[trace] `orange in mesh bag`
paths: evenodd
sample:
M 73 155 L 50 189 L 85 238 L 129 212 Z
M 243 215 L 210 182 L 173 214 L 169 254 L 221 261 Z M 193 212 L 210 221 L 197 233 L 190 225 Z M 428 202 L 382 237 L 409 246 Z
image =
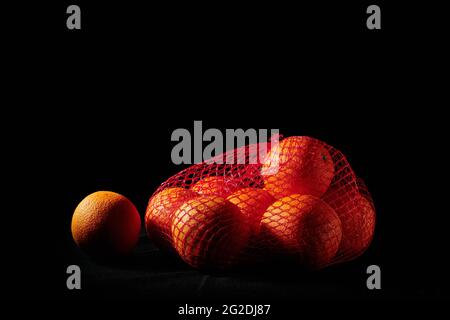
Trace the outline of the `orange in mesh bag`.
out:
M 260 256 L 269 257 L 274 253 L 295 257 L 300 264 L 313 268 L 318 268 L 355 258 L 367 249 L 373 237 L 375 222 L 375 212 L 373 202 L 362 180 L 358 179 L 343 154 L 320 140 L 304 136 L 286 138 L 272 146 L 266 156 L 261 159 L 258 153 L 263 144 L 254 144 L 235 149 L 199 164 L 194 165 L 171 177 L 159 187 L 150 199 L 146 215 L 146 226 L 149 237 L 162 249 L 175 250 L 183 260 L 194 267 L 221 269 L 248 262 L 249 260 L 260 261 Z M 237 154 L 244 155 L 244 161 L 233 162 Z M 217 158 L 225 161 L 216 163 Z
M 232 193 L 237 187 L 235 184 L 228 182 L 226 178 L 222 176 L 210 176 L 212 177 L 207 177 L 199 181 L 191 186 L 191 190 L 203 195 L 215 195 L 225 197 Z
M 268 154 L 261 169 L 265 184 L 264 188 L 272 194 L 276 199 L 293 193 L 313 195 L 319 197 L 325 193 L 329 186 L 334 176 L 334 163 L 325 145 L 313 138 L 300 136 L 295 136 L 286 138 L 272 148 Z M 279 168 L 275 173 L 271 172 Z
M 147 234 L 152 241 L 160 247 L 166 249 L 171 249 L 172 245 L 171 228 L 173 220 L 173 215 L 178 208 L 186 201 L 198 196 L 198 194 L 190 190 L 183 188 L 176 187 L 164 189 L 153 197 L 151 199 L 147 207 L 145 218 L 145 225 Z
M 356 187 L 345 182 L 343 183 L 337 183 L 331 187 L 323 197 L 323 200 L 327 202 L 335 211 L 341 220 L 342 230 L 343 234 L 338 254 L 336 259 L 346 260 L 357 256 L 363 252 L 369 245 L 373 236 L 375 225 L 375 210 L 370 196 L 365 196 L 361 189 L 366 186 Z
M 249 235 L 249 226 L 246 222 L 245 218 L 237 207 L 228 201 L 220 197 L 212 195 L 207 195 L 190 200 L 183 204 L 175 213 L 171 231 L 174 245 L 181 258 L 192 266 L 202 268 L 209 268 L 220 269 L 228 267 L 236 263 L 239 255 L 246 245 Z
M 342 235 L 341 223 L 339 218 L 333 209 L 321 199 L 308 195 L 293 194 L 282 198 L 273 203 L 264 214 L 261 223 L 262 238 L 267 242 L 266 246 L 272 251 L 276 250 L 298 258 L 300 262 L 306 266 L 313 268 L 319 268 L 330 263 L 337 253 L 340 243 Z

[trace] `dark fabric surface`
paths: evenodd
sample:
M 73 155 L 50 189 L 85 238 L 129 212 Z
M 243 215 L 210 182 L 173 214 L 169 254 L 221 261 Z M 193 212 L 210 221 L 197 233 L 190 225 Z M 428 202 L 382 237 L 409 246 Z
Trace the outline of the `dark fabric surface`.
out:
M 317 271 L 305 271 L 292 264 L 277 262 L 221 273 L 207 273 L 193 269 L 177 258 L 163 253 L 150 242 L 144 233 L 142 234 L 138 244 L 132 255 L 124 258 L 100 261 L 90 258 L 73 246 L 72 261 L 80 266 L 83 274 L 81 293 L 77 293 L 79 298 L 150 298 L 159 300 L 188 301 L 250 301 L 254 300 L 263 301 L 334 299 L 353 299 L 362 300 L 416 297 L 433 294 L 429 291 L 393 287 L 389 285 L 378 292 L 368 290 L 366 286 L 366 269 L 376 257 L 377 253 L 370 249 L 362 256 L 354 261 Z

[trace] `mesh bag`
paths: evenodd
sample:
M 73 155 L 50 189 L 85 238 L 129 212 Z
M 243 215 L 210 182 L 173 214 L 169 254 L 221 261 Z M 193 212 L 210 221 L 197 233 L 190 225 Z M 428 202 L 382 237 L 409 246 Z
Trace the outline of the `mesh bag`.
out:
M 346 158 L 341 152 L 321 141 L 308 137 L 299 136 L 283 138 L 273 143 L 252 144 L 226 152 L 202 163 L 193 165 L 163 182 L 151 197 L 146 211 L 145 222 L 148 235 L 161 249 L 177 253 L 181 258 L 193 267 L 220 269 L 250 263 L 257 263 L 279 256 L 289 257 L 303 266 L 315 269 L 356 258 L 366 250 L 372 240 L 375 224 L 375 210 L 371 196 L 363 181 L 356 176 Z

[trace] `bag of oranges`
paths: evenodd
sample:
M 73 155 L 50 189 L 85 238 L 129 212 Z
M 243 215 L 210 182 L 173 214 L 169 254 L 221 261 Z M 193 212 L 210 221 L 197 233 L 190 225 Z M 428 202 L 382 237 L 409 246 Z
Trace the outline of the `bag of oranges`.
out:
M 285 137 L 273 145 L 262 160 L 258 158 L 259 145 L 255 144 L 232 150 L 202 163 L 193 165 L 173 176 L 163 183 L 150 198 L 145 218 L 147 234 L 161 249 L 175 252 L 190 265 L 197 268 L 223 269 L 245 263 L 259 261 L 260 257 L 283 256 L 292 258 L 303 266 L 316 269 L 335 263 L 354 259 L 365 251 L 373 238 L 375 223 L 375 209 L 370 194 L 361 179 L 357 177 L 343 154 L 331 146 L 314 138 L 303 136 Z M 245 156 L 244 161 L 228 161 L 235 159 L 237 154 Z

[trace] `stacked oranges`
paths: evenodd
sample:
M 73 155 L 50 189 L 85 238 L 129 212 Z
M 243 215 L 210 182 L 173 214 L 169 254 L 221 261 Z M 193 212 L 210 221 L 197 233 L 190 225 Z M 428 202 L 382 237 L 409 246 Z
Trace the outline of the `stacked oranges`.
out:
M 372 201 L 360 192 L 353 172 L 344 158 L 332 148 L 318 140 L 303 136 L 287 137 L 272 148 L 265 158 L 255 180 L 264 180 L 264 185 L 242 184 L 250 177 L 228 176 L 225 171 L 221 176 L 216 169 L 213 174 L 181 186 L 169 185 L 152 196 L 148 205 L 145 217 L 145 223 L 148 236 L 162 248 L 175 250 L 184 261 L 196 268 L 225 268 L 240 262 L 249 251 L 249 243 L 257 244 L 262 251 L 292 256 L 305 266 L 320 268 L 334 262 L 355 257 L 364 251 L 370 243 L 374 233 L 375 213 Z

